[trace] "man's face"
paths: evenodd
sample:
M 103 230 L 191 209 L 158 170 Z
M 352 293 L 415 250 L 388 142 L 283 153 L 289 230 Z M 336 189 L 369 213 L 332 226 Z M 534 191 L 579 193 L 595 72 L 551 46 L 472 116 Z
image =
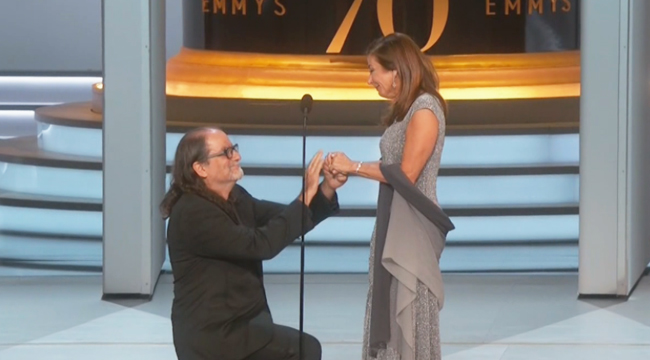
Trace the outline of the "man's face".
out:
M 195 168 L 195 170 L 200 177 L 204 178 L 209 187 L 220 187 L 227 185 L 234 184 L 243 177 L 243 171 L 240 165 L 241 157 L 239 153 L 235 148 L 226 134 L 220 131 L 216 131 L 207 134 L 205 140 L 208 153 L 208 161 L 204 164 L 198 164 L 200 169 Z

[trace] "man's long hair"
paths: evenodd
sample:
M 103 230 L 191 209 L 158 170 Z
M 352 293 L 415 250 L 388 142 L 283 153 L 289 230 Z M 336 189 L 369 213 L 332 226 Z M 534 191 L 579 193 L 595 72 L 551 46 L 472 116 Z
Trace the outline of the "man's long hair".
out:
M 190 131 L 185 134 L 180 141 L 176 150 L 174 161 L 172 168 L 172 178 L 170 186 L 160 205 L 160 210 L 164 219 L 169 218 L 173 207 L 183 194 L 188 193 L 192 193 L 202 197 L 214 203 L 224 210 L 231 217 L 236 218 L 232 205 L 218 195 L 208 189 L 202 179 L 198 177 L 193 168 L 195 162 L 206 164 L 208 160 L 208 151 L 205 139 L 207 133 L 219 129 L 203 128 L 198 128 Z
M 381 66 L 390 71 L 396 70 L 401 86 L 398 94 L 387 115 L 383 120 L 383 124 L 388 126 L 397 121 L 401 121 L 406 115 L 411 105 L 420 94 L 428 93 L 434 96 L 439 100 L 445 114 L 447 116 L 447 105 L 439 91 L 439 82 L 437 74 L 431 62 L 421 51 L 412 39 L 406 35 L 399 33 L 394 33 L 378 39 L 370 44 L 367 51 L 368 56 L 374 56 Z

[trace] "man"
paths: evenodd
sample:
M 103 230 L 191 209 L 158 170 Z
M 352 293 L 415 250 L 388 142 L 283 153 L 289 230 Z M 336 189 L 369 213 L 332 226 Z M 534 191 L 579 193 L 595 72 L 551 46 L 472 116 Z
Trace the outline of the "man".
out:
M 180 141 L 175 156 L 171 187 L 160 206 L 164 216 L 169 218 L 167 238 L 174 279 L 174 299 L 172 309 L 173 338 L 178 360 L 271 360 L 290 359 L 321 360 L 321 344 L 311 335 L 303 334 L 303 358 L 299 353 L 299 331 L 274 324 L 267 302 L 263 281 L 262 261 L 271 259 L 303 233 L 314 228 L 318 223 L 339 210 L 336 189 L 345 183 L 346 177 L 334 177 L 329 171 L 325 171 L 325 180 L 319 185 L 319 178 L 324 161 L 321 151 L 312 159 L 306 172 L 306 191 L 287 206 L 256 199 L 235 183 L 243 177 L 237 145 L 233 145 L 226 134 L 221 130 L 201 128 L 187 133 Z M 300 223 L 304 217 L 304 228 Z

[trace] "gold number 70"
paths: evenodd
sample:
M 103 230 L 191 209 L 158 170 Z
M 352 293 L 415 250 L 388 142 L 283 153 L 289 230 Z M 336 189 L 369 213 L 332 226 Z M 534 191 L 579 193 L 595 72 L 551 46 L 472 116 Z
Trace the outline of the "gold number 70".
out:
M 448 19 L 449 5 L 449 0 L 431 0 L 433 3 L 433 20 L 429 38 L 426 44 L 421 50 L 424 52 L 431 48 L 439 39 L 446 25 Z M 354 0 L 349 10 L 338 29 L 329 46 L 326 53 L 340 53 L 341 50 L 349 34 L 352 25 L 357 15 L 363 0 Z M 393 0 L 377 0 L 377 16 L 381 30 L 384 36 L 394 33 L 393 12 Z

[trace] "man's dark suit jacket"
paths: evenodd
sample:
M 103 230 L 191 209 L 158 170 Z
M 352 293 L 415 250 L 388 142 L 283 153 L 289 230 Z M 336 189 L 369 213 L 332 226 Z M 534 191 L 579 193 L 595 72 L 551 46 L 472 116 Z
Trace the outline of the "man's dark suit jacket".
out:
M 273 323 L 267 301 L 263 283 L 262 261 L 273 258 L 283 249 L 301 235 L 301 221 L 304 204 L 297 200 L 288 205 L 284 205 L 256 199 L 238 185 L 233 191 L 235 206 L 240 223 L 239 225 L 217 205 L 197 195 L 188 193 L 182 195 L 171 211 L 167 234 L 168 247 L 174 278 L 174 298 L 172 309 L 173 340 L 179 360 L 240 360 L 266 345 L 271 340 Z M 305 231 L 309 231 L 320 222 L 339 210 L 337 197 L 330 201 L 319 191 L 306 210 Z

